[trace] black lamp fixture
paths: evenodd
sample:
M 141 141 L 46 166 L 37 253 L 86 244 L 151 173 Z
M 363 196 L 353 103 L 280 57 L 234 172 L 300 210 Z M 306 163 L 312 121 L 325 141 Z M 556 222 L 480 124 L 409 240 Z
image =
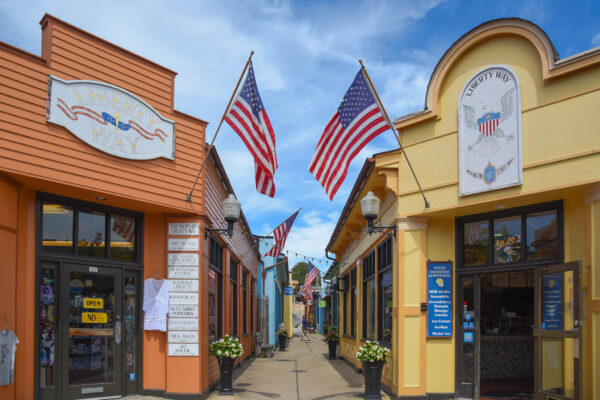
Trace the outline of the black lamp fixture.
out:
M 388 231 L 392 229 L 394 237 L 396 237 L 396 226 L 374 226 L 374 220 L 378 217 L 380 202 L 379 198 L 370 190 L 365 197 L 361 201 L 361 208 L 363 216 L 367 220 L 368 224 L 368 231 L 369 235 L 375 232 L 385 233 L 390 236 L 392 234 Z
M 205 228 L 205 239 L 207 239 L 209 232 L 214 232 L 220 234 L 226 234 L 230 237 L 234 236 L 233 235 L 233 231 L 234 223 L 239 219 L 241 204 L 236 198 L 233 194 L 229 194 L 229 196 L 223 201 L 222 206 L 224 218 L 228 225 L 227 228 Z

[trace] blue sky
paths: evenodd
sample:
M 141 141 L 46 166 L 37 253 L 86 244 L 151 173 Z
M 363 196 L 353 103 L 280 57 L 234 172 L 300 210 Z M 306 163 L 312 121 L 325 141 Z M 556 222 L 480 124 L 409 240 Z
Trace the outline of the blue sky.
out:
M 307 169 L 317 141 L 359 68 L 358 59 L 362 58 L 389 114 L 392 119 L 422 109 L 429 77 L 441 56 L 461 36 L 479 24 L 495 18 L 518 17 L 534 22 L 548 34 L 562 59 L 600 45 L 600 2 L 596 0 L 576 1 L 443 1 L 439 0 L 405 1 L 289 1 L 282 0 L 160 1 L 45 1 L 23 1 L 3 0 L 0 4 L 0 40 L 35 54 L 40 54 L 41 32 L 38 22 L 46 12 L 177 72 L 175 98 L 176 109 L 208 121 L 207 141 L 211 140 L 229 98 L 250 51 L 255 50 L 253 60 L 258 88 L 276 134 L 279 169 L 275 177 L 277 192 L 274 200 L 259 194 L 254 189 L 253 162 L 242 142 L 228 126 L 224 125 L 215 143 L 254 234 L 266 234 L 298 208 L 303 207 L 288 239 L 286 250 L 324 260 L 324 249 L 365 158 L 375 153 L 397 148 L 391 130 L 372 141 L 354 160 L 345 181 L 332 203 Z M 317 263 L 323 271 L 328 266 Z

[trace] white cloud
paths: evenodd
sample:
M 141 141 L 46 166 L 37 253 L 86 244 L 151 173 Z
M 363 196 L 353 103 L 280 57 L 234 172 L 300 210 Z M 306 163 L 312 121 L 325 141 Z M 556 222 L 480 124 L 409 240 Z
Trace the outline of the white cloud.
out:
M 600 33 L 599 33 L 592 37 L 591 44 L 591 46 L 594 47 L 600 46 Z

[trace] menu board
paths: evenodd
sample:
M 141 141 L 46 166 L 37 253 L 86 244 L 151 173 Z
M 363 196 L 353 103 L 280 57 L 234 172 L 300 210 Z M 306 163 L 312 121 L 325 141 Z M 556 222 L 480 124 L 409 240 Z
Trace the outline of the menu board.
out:
M 427 312 L 427 338 L 443 338 L 452 337 L 452 262 L 427 262 L 427 277 L 428 281 L 427 300 L 428 305 Z

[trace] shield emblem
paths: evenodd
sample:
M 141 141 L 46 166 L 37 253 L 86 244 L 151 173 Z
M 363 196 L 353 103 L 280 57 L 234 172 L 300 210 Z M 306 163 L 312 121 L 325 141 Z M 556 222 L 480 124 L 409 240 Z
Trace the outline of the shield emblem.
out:
M 492 136 L 494 132 L 498 126 L 500 121 L 500 117 L 501 113 L 487 113 L 477 120 L 478 128 L 481 134 L 487 137 Z

